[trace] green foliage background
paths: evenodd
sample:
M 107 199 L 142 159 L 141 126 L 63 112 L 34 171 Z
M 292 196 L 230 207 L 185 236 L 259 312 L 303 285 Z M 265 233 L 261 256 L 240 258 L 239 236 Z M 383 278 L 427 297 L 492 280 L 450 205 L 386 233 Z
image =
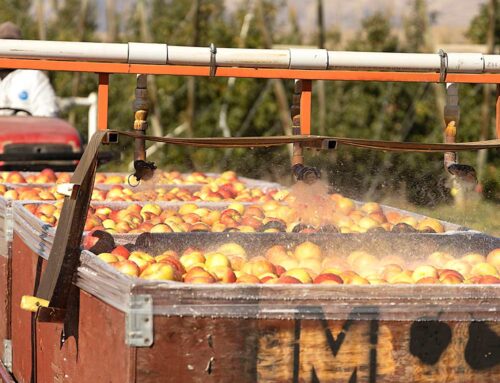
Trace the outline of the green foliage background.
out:
M 442 112 L 437 105 L 438 85 L 405 83 L 347 82 L 325 82 L 326 104 L 326 135 L 360 137 L 391 140 L 438 142 L 442 140 Z M 442 166 L 442 155 L 395 154 L 349 149 L 341 149 L 333 153 L 309 154 L 307 161 L 319 167 L 337 190 L 357 198 L 383 199 L 389 195 L 397 195 L 415 204 L 432 205 L 450 201 L 448 182 Z M 227 79 L 197 78 L 196 83 L 196 106 L 193 124 L 194 135 L 202 137 L 220 136 L 219 115 L 223 103 L 228 102 L 227 122 L 233 135 L 255 136 L 283 134 L 284 130 L 279 117 L 279 110 L 271 80 L 237 79 L 230 93 Z M 290 182 L 288 148 L 249 150 L 198 150 L 166 146 L 151 157 L 161 168 L 192 169 L 218 171 L 231 168 L 246 176 Z M 396 33 L 387 14 L 377 13 L 367 16 L 363 21 L 359 31 L 352 39 L 340 45 L 342 32 L 334 28 L 326 32 L 326 46 L 330 49 L 394 52 L 429 52 L 428 17 L 423 0 L 415 0 L 405 20 L 403 33 Z M 177 45 L 191 45 L 194 31 L 192 22 L 194 1 L 151 0 L 144 2 L 152 41 Z M 245 2 L 230 11 L 223 0 L 199 0 L 199 46 L 207 46 L 212 42 L 217 46 L 238 47 L 241 26 L 248 6 Z M 103 37 L 96 24 L 97 8 L 93 0 L 82 14 L 81 1 L 65 0 L 46 24 L 47 39 L 66 40 L 102 41 Z M 171 132 L 186 120 L 187 98 L 187 81 L 185 77 L 157 76 L 156 108 L 160 112 L 163 135 Z M 316 36 L 307 37 L 300 29 L 293 13 L 283 20 L 284 0 L 263 0 L 265 21 L 274 44 L 316 44 Z M 132 104 L 136 77 L 128 75 L 111 75 L 109 119 L 111 128 L 130 130 L 133 123 Z M 457 140 L 462 141 L 479 139 L 480 109 L 483 97 L 482 85 L 460 85 L 461 119 Z M 97 89 L 97 75 L 51 72 L 50 77 L 59 96 L 86 95 Z M 34 12 L 27 12 L 32 4 L 26 0 L 0 0 L 0 21 L 13 20 L 22 27 L 26 38 L 38 38 Z M 144 41 L 143 24 L 133 8 L 132 12 L 118 11 L 119 29 L 116 42 Z M 498 201 L 500 153 L 491 150 L 482 182 L 486 198 Z M 487 19 L 486 5 L 472 21 L 467 35 L 472 42 L 485 43 Z M 132 146 L 125 140 L 120 146 L 111 149 L 120 152 L 121 160 L 107 166 L 107 170 L 126 170 L 132 158 Z M 244 47 L 255 48 L 265 47 L 265 41 L 254 17 Z M 64 115 L 86 136 L 87 112 L 84 107 Z M 476 153 L 466 153 L 461 156 L 461 162 L 475 165 Z M 318 106 L 316 97 L 313 112 L 313 131 L 317 132 Z M 290 104 L 293 88 L 293 81 L 284 81 Z M 500 38 L 500 21 L 495 35 Z

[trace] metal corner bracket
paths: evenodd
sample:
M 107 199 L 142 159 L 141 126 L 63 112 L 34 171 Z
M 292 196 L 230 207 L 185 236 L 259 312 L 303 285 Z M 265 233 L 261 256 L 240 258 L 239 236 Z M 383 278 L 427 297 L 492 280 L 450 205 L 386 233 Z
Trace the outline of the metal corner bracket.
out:
M 125 336 L 127 345 L 138 347 L 150 347 L 153 343 L 153 300 L 150 294 L 132 294 L 130 297 L 128 314 L 126 314 Z
M 3 344 L 3 355 L 2 362 L 7 370 L 11 373 L 12 373 L 12 341 L 9 339 L 4 339 Z

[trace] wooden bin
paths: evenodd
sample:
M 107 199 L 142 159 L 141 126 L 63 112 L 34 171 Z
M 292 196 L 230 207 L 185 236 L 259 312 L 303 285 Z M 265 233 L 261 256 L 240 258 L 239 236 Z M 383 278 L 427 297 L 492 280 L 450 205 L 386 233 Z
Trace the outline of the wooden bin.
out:
M 12 306 L 13 371 L 18 382 L 30 382 L 33 376 L 40 382 L 60 381 L 69 382 L 250 382 L 500 382 L 500 295 L 498 286 L 388 286 L 385 297 L 375 291 L 378 286 L 232 286 L 198 286 L 173 283 L 154 283 L 130 279 L 88 255 L 79 271 L 79 306 L 79 312 L 64 330 L 68 338 L 61 344 L 62 325 L 36 322 L 33 314 L 21 311 L 17 303 Z M 22 296 L 33 294 L 46 261 L 40 257 L 15 233 L 13 243 L 13 302 L 19 302 Z M 130 316 L 130 296 L 150 297 L 154 314 L 149 319 L 153 325 L 152 345 L 148 347 L 129 346 L 126 342 L 130 321 L 147 317 Z M 443 301 L 428 299 L 433 295 Z

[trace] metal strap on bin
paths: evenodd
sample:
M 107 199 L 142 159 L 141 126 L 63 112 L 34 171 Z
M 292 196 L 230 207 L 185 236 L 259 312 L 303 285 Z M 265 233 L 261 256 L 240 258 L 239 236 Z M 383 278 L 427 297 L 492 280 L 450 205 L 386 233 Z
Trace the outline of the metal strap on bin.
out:
M 109 132 L 133 138 L 140 138 L 145 140 L 170 144 L 198 147 L 216 148 L 259 147 L 268 147 L 279 146 L 287 144 L 300 143 L 304 147 L 319 149 L 330 149 L 335 146 L 334 143 L 349 146 L 375 150 L 409 152 L 438 152 L 475 150 L 496 148 L 500 148 L 500 139 L 496 139 L 480 141 L 460 143 L 426 143 L 400 142 L 341 137 L 309 135 L 258 137 L 222 137 L 200 138 L 162 137 L 144 135 L 146 136 L 141 136 L 134 132 L 116 131 Z

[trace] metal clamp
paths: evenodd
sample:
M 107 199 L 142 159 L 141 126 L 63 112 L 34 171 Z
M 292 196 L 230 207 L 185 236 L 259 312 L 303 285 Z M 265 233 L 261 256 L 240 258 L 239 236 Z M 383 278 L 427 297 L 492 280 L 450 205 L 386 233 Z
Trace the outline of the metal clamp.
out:
M 126 316 L 126 331 L 125 338 L 128 345 L 136 347 L 150 347 L 153 343 L 153 300 L 150 294 L 130 294 L 129 310 Z
M 439 82 L 443 83 L 444 82 L 446 81 L 447 72 L 448 64 L 448 56 L 446 52 L 442 49 L 439 50 L 440 62 L 440 75 Z
M 217 69 L 216 62 L 216 57 L 217 49 L 213 43 L 211 43 L 210 46 L 210 77 L 215 77 L 216 69 Z

